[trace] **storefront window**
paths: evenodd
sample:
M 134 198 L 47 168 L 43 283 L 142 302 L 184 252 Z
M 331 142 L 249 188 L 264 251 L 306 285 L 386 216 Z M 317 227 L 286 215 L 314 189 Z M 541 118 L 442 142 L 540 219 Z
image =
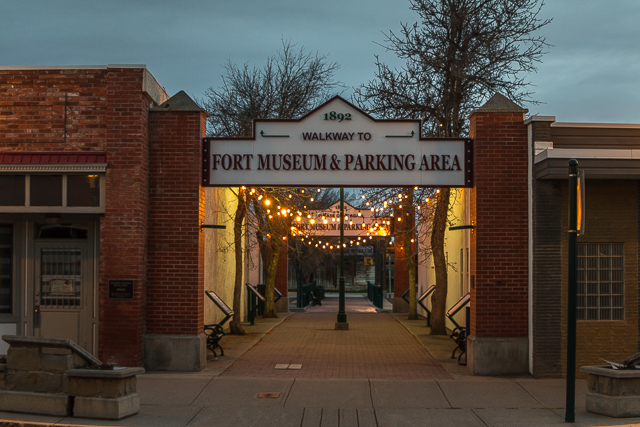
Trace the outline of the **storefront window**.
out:
M 31 175 L 30 180 L 30 202 L 31 206 L 62 206 L 62 175 Z
M 624 320 L 624 244 L 598 243 L 578 244 L 578 258 L 577 285 L 578 289 L 577 304 L 577 320 Z
M 0 193 L 0 206 L 25 206 L 25 175 L 0 175 Z
M 13 229 L 11 224 L 0 224 L 0 313 L 4 314 L 8 314 L 12 313 L 12 288 L 12 257 L 13 235 Z
M 94 174 L 90 175 L 67 175 L 67 206 L 72 207 L 95 207 L 100 206 L 100 180 L 98 175 Z

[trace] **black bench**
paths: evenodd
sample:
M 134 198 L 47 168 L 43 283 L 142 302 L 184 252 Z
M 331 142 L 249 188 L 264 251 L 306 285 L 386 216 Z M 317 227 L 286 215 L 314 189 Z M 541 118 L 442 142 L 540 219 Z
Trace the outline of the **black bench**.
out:
M 466 365 L 466 363 L 461 363 L 460 360 L 462 355 L 466 355 L 466 344 L 467 332 L 466 328 L 459 325 L 455 320 L 453 316 L 456 314 L 469 303 L 471 298 L 469 293 L 467 293 L 446 312 L 446 316 L 455 326 L 455 327 L 450 336 L 458 346 L 453 350 L 451 358 L 455 358 L 456 351 L 460 350 L 460 353 L 457 359 L 459 364 Z
M 312 304 L 313 306 L 317 305 L 321 306 L 322 305 L 322 301 L 325 297 L 325 292 L 324 287 L 320 286 L 321 285 L 317 285 L 311 290 L 311 294 Z
M 220 355 L 224 357 L 224 352 L 219 343 L 222 337 L 226 335 L 224 331 L 223 326 L 231 317 L 234 313 L 232 309 L 213 291 L 206 290 L 205 293 L 208 298 L 213 301 L 216 306 L 222 311 L 225 316 L 221 322 L 214 324 L 204 325 L 204 331 L 207 336 L 206 343 L 207 349 L 212 351 L 215 358 L 217 360 L 216 348 L 220 350 Z

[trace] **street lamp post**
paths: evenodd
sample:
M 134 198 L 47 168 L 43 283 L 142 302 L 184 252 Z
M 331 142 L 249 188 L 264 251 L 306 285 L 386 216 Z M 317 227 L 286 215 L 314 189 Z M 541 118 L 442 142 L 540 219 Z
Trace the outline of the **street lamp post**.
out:
M 340 189 L 340 258 L 339 281 L 339 310 L 337 316 L 337 321 L 335 325 L 335 330 L 348 330 L 349 328 L 345 307 L 345 291 L 344 268 L 344 189 L 342 186 Z

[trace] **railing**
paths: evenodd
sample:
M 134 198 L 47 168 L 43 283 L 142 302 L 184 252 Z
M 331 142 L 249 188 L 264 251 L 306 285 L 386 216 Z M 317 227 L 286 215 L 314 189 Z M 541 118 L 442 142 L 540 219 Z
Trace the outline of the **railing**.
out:
M 376 285 L 368 281 L 367 282 L 367 296 L 369 300 L 373 303 L 376 308 L 383 309 L 383 293 L 382 286 Z

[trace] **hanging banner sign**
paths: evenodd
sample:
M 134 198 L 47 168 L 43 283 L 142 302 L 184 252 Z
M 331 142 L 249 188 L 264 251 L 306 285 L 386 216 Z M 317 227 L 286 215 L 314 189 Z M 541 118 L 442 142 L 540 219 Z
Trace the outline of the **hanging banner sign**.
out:
M 345 201 L 344 206 L 345 221 L 344 219 L 344 237 L 385 236 L 389 234 L 390 223 L 393 218 L 389 217 L 377 217 L 369 210 L 358 210 Z M 310 210 L 309 213 L 310 218 L 301 218 L 301 220 L 292 223 L 295 233 L 308 236 L 340 236 L 340 211 L 339 202 L 337 202 L 325 210 Z
M 374 187 L 407 186 L 452 187 L 473 187 L 473 140 L 458 138 L 421 138 L 420 120 L 376 120 L 340 97 L 335 97 L 299 120 L 254 120 L 254 136 L 243 138 L 203 138 L 202 186 L 265 186 Z

